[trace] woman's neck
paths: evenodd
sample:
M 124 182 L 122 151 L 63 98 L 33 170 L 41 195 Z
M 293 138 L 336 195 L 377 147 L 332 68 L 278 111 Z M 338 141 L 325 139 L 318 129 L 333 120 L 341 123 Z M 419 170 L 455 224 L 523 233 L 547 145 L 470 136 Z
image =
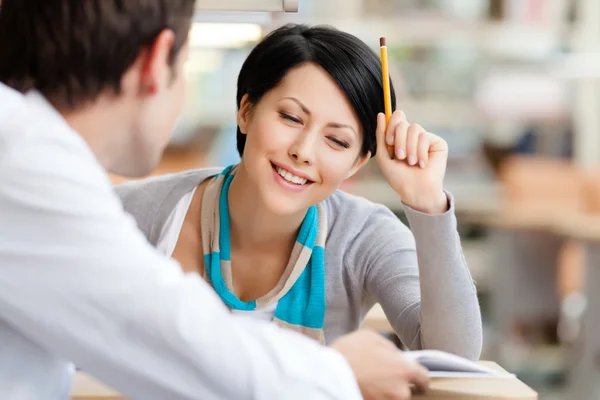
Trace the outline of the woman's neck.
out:
M 240 164 L 229 188 L 228 200 L 230 219 L 230 239 L 232 247 L 245 251 L 272 251 L 276 249 L 292 249 L 306 212 L 286 216 L 277 215 L 268 210 L 262 202 L 254 186 L 247 177 L 247 173 L 242 163 Z

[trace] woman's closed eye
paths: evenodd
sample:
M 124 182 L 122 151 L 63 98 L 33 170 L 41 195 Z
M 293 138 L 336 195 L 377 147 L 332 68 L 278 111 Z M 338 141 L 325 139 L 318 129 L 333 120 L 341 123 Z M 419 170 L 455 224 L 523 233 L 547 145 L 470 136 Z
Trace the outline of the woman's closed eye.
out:
M 335 137 L 329 136 L 328 139 L 335 145 L 346 149 L 350 147 L 350 145 L 346 142 L 342 140 Z
M 285 120 L 289 121 L 295 124 L 301 124 L 302 122 L 299 118 L 292 116 L 283 112 L 279 112 L 280 117 Z

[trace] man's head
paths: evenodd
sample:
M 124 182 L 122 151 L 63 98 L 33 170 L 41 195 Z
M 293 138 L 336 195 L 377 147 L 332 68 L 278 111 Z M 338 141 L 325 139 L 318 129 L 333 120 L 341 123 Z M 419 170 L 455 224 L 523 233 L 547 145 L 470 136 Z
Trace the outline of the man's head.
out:
M 183 66 L 187 58 L 187 38 L 193 15 L 195 0 L 3 0 L 0 10 L 0 81 L 21 91 L 35 89 L 42 93 L 50 102 L 87 141 L 106 167 L 117 173 L 131 176 L 144 175 L 154 168 L 172 131 L 183 104 L 185 84 Z

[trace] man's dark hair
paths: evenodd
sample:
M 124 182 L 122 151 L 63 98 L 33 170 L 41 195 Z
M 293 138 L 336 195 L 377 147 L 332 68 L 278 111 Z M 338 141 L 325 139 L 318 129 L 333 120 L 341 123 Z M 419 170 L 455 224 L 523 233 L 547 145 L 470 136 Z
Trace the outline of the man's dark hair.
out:
M 238 78 L 237 91 L 237 106 L 240 107 L 243 96 L 247 94 L 251 104 L 257 104 L 264 95 L 277 86 L 291 69 L 306 63 L 314 63 L 320 66 L 333 78 L 349 100 L 362 126 L 363 136 L 361 155 L 376 154 L 376 136 L 377 114 L 384 111 L 384 107 L 381 63 L 379 58 L 369 46 L 355 36 L 327 26 L 310 26 L 289 24 L 270 33 L 254 48 L 244 63 Z M 238 127 L 237 136 L 237 147 L 239 154 L 243 155 L 246 139 Z M 392 109 L 395 109 L 396 100 L 393 86 L 390 81 L 392 98 Z
M 195 0 L 2 0 L 0 8 L 0 81 L 22 92 L 34 88 L 50 99 L 58 107 L 74 108 L 93 100 L 106 89 L 120 93 L 120 85 L 123 75 L 134 62 L 142 50 L 152 42 L 163 29 L 171 29 L 175 34 L 175 42 L 170 55 L 170 62 L 174 62 L 187 39 L 194 11 Z

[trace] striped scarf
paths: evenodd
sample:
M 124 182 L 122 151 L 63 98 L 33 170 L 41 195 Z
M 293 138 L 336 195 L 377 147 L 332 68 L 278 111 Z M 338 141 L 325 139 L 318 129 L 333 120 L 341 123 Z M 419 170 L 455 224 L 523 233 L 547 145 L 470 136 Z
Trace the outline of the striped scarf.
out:
M 202 210 L 202 236 L 205 267 L 205 278 L 229 308 L 246 311 L 259 309 L 277 302 L 273 321 L 283 327 L 297 331 L 324 343 L 323 327 L 325 312 L 325 289 L 324 248 L 327 232 L 327 223 L 325 209 L 321 204 L 309 208 L 302 224 L 284 273 L 277 284 L 270 292 L 258 299 L 246 302 L 239 299 L 232 291 L 232 278 L 230 239 L 230 218 L 228 204 L 228 191 L 238 166 L 229 166 L 219 174 L 208 184 L 203 197 Z

